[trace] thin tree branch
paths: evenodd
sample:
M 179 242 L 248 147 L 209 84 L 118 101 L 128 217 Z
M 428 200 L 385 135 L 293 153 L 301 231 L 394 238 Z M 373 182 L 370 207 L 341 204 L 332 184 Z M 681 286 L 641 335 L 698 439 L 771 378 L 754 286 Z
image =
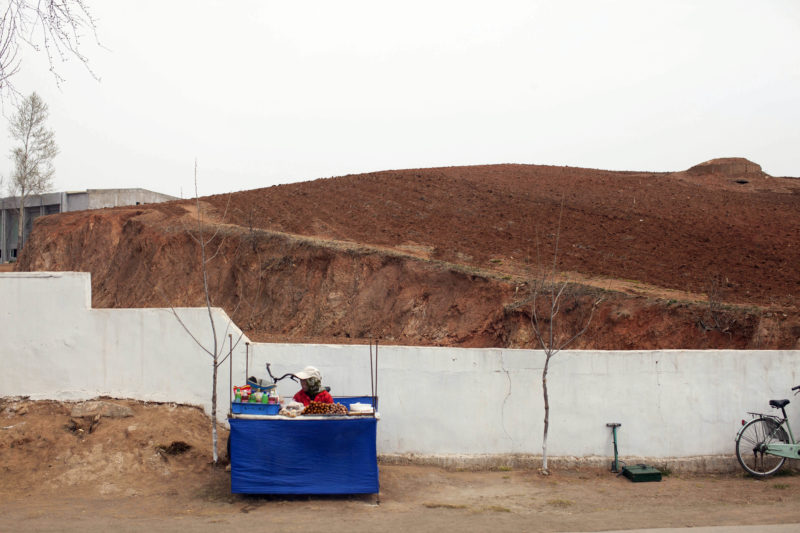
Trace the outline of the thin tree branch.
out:
M 193 334 L 189 328 L 187 327 L 178 314 L 174 307 L 169 306 L 178 321 L 183 328 L 195 342 L 200 348 L 213 358 L 215 357 L 213 353 L 206 348 Z

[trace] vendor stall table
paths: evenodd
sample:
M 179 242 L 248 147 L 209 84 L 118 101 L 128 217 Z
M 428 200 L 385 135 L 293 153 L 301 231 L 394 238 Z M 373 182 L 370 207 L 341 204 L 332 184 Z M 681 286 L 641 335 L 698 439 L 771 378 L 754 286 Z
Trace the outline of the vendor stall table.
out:
M 372 416 L 299 416 L 295 418 L 280 416 L 266 416 L 235 414 L 229 419 L 230 429 L 231 492 L 236 493 L 261 494 L 373 494 L 379 492 L 376 440 L 377 418 Z

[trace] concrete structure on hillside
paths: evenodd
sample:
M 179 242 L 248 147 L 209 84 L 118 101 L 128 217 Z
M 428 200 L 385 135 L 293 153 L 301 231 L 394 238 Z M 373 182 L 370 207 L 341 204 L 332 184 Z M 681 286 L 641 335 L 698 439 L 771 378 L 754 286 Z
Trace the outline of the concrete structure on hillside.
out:
M 179 199 L 168 195 L 138 188 L 130 189 L 90 189 L 83 191 L 55 192 L 29 196 L 25 203 L 25 226 L 23 234 L 23 245 L 33 227 L 33 220 L 40 216 L 82 210 L 165 202 Z M 16 259 L 18 252 L 18 226 L 20 201 L 19 197 L 0 198 L 0 262 L 8 262 Z

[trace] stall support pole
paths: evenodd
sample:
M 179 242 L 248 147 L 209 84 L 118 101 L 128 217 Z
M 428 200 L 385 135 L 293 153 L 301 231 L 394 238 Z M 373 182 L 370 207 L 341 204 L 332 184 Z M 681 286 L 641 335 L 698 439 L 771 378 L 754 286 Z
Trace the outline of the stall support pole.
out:
M 246 347 L 246 366 L 245 379 L 247 380 L 249 377 L 249 348 L 250 344 L 251 343 L 247 342 L 245 343 Z
M 232 391 L 232 372 L 233 368 L 232 359 L 232 346 L 229 355 L 229 418 L 231 417 L 232 413 L 233 394 Z
M 373 361 L 372 354 L 372 342 L 370 338 L 369 350 L 370 362 L 370 368 L 371 390 L 371 394 L 373 405 L 373 409 L 374 407 L 375 394 L 374 379 Z

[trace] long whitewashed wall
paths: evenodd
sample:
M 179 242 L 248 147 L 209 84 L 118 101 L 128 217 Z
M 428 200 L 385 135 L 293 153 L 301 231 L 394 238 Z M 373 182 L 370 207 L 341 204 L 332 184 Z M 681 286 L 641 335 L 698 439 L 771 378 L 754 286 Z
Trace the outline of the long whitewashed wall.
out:
M 193 337 L 209 350 L 214 351 L 208 312 L 205 308 L 153 309 L 91 309 L 91 276 L 87 273 L 64 272 L 0 273 L 0 327 L 3 370 L 0 374 L 0 396 L 29 396 L 33 399 L 79 400 L 103 396 L 202 405 L 209 413 L 212 383 L 212 358 L 195 341 Z M 221 309 L 213 309 L 212 313 L 219 336 L 224 337 L 223 358 L 227 353 L 228 333 L 240 340 L 237 350 L 244 353 L 246 339 Z M 223 418 L 228 409 L 229 364 L 226 360 L 219 368 L 220 413 Z M 244 369 L 244 355 L 237 359 Z
M 620 422 L 620 449 L 626 455 L 667 458 L 732 454 L 735 433 L 749 410 L 769 412 L 768 399 L 791 398 L 790 387 L 800 384 L 800 351 L 565 351 L 552 358 L 547 382 L 550 395 L 550 433 L 547 452 L 553 456 L 608 456 L 611 448 L 609 422 Z M 0 273 L 0 309 L 3 370 L 0 374 L 0 396 L 29 396 L 34 399 L 76 400 L 104 396 L 200 405 L 210 413 L 211 359 L 187 333 L 186 328 L 207 348 L 213 343 L 206 309 L 176 309 L 184 329 L 171 309 L 91 309 L 89 273 Z M 382 454 L 475 455 L 542 453 L 543 405 L 541 378 L 544 353 L 530 350 L 380 346 L 377 353 L 377 387 L 380 414 L 378 449 Z M 310 365 L 320 368 L 334 395 L 370 395 L 373 385 L 370 375 L 370 348 L 359 345 L 313 345 L 252 343 L 246 358 L 246 339 L 221 309 L 212 312 L 228 352 L 228 332 L 240 342 L 232 349 L 233 384 L 243 384 L 246 373 L 266 378 L 265 363 L 269 362 L 276 376 Z M 223 421 L 228 410 L 230 360 L 220 365 L 218 418 Z M 293 395 L 298 385 L 286 379 L 278 387 L 282 395 Z M 789 406 L 792 422 L 800 429 L 800 410 Z

